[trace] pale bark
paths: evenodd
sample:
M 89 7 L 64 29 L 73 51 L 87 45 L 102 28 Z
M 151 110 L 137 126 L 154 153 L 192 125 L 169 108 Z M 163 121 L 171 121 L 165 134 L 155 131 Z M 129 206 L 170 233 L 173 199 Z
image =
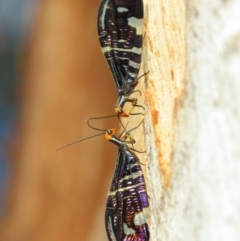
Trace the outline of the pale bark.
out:
M 210 241 L 228 240 L 235 241 L 240 240 L 240 150 L 239 146 L 240 140 L 240 99 L 239 95 L 240 85 L 240 4 L 238 0 L 220 1 L 215 0 L 211 1 L 191 1 L 187 4 L 183 1 L 147 1 L 146 30 L 147 46 L 145 50 L 146 60 L 145 65 L 150 71 L 146 85 L 146 105 L 149 109 L 145 119 L 145 126 L 147 153 L 147 176 L 151 208 L 151 240 L 180 241 L 195 240 Z

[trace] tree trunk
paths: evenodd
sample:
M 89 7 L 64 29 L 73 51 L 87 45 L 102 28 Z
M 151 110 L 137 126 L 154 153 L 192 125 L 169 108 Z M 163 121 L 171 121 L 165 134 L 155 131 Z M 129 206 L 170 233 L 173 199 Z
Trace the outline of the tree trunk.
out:
M 239 96 L 240 84 L 239 78 L 240 74 L 240 4 L 237 0 L 221 1 L 205 1 L 189 1 L 187 5 L 182 1 L 147 1 L 146 6 L 146 33 L 147 43 L 145 49 L 145 67 L 150 70 L 146 84 L 146 101 L 150 112 L 146 114 L 145 126 L 147 153 L 147 174 L 151 209 L 151 240 L 184 241 L 189 240 L 227 240 L 235 241 L 240 240 L 240 154 L 240 133 L 239 129 L 240 117 L 240 100 Z

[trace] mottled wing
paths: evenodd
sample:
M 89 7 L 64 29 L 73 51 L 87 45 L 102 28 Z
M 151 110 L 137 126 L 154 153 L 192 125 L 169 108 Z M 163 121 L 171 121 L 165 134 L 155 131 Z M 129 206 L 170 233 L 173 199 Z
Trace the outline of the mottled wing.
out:
M 117 241 L 122 240 L 123 228 L 123 224 L 122 226 L 123 220 L 123 193 L 121 190 L 121 186 L 122 186 L 119 181 L 122 179 L 123 172 L 122 170 L 123 166 L 122 166 L 124 161 L 123 158 L 123 153 L 119 151 L 118 155 L 116 167 L 114 173 L 114 174 L 108 195 L 106 204 L 105 217 L 105 221 L 107 234 L 110 241 Z
M 108 236 L 110 241 L 149 241 L 149 235 L 148 226 L 146 222 L 146 217 L 147 209 L 149 206 L 143 174 L 137 157 L 129 151 L 129 149 L 125 146 L 119 148 L 118 160 L 107 201 L 106 210 L 106 223 Z
M 119 91 L 127 85 L 135 83 L 138 74 L 141 62 L 143 22 L 143 0 L 103 0 L 100 6 L 98 16 L 98 33 L 101 47 L 113 76 Z

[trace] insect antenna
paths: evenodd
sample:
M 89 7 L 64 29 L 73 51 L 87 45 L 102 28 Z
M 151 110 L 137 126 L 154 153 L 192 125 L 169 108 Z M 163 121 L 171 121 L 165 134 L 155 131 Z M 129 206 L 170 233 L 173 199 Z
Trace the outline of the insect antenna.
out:
M 104 119 L 108 118 L 117 117 L 120 123 L 122 128 L 123 128 L 123 132 L 121 133 L 126 132 L 126 130 L 119 116 L 117 115 L 109 115 L 111 116 L 96 117 L 89 118 L 87 124 L 88 122 L 88 126 L 93 129 L 99 131 L 108 131 L 106 130 L 100 129 L 92 126 L 90 123 L 91 120 L 97 120 Z
M 149 73 L 149 69 L 148 71 L 137 78 L 137 80 L 138 80 Z
M 127 131 L 126 129 L 128 124 L 127 122 L 126 127 L 125 129 L 124 127 L 124 129 L 120 136 L 119 135 L 119 139 L 124 132 L 125 132 L 125 134 L 122 139 L 124 142 L 127 138 L 128 139 L 134 140 L 130 143 L 134 144 L 137 142 L 131 137 L 130 132 L 131 132 L 136 129 L 140 127 L 139 126 L 143 123 L 144 119 L 142 119 L 140 123 L 138 125 L 131 129 Z
M 87 122 L 88 126 L 92 129 L 99 131 L 108 131 L 105 129 L 100 129 L 95 127 L 90 124 L 90 121 L 93 120 L 97 120 L 104 119 L 108 118 L 117 117 L 117 115 L 109 115 L 111 116 L 96 117 L 89 118 Z
M 119 136 L 118 138 L 123 141 L 124 143 L 128 144 L 132 144 L 132 146 L 136 143 L 135 139 L 131 137 L 130 132 L 132 130 L 128 131 L 126 129 L 129 122 L 128 121 L 125 127 L 123 126 L 124 129 L 123 130 Z M 122 136 L 124 132 L 125 132 L 125 133 L 122 139 L 121 139 L 121 135 Z M 126 140 L 129 139 L 129 141 Z
M 55 150 L 57 151 L 61 149 L 63 149 L 69 146 L 76 144 L 76 143 L 84 141 L 98 136 L 106 134 L 104 133 L 106 132 L 98 134 L 92 136 L 81 139 L 68 144 L 61 147 Z
M 126 129 L 129 123 L 128 121 L 126 125 L 125 128 L 123 124 L 120 119 L 119 117 L 119 120 L 122 126 L 123 130 L 121 133 L 118 138 L 121 139 L 121 137 L 125 131 L 126 134 L 128 131 Z
M 139 151 L 135 149 L 133 145 L 136 143 L 135 139 L 131 137 L 130 132 L 131 132 L 136 129 L 140 127 L 139 126 L 143 123 L 144 119 L 142 119 L 140 123 L 138 125 L 131 129 L 127 131 L 125 131 L 125 134 L 122 139 L 124 141 L 122 142 L 133 144 L 131 145 L 133 146 L 128 148 L 135 152 L 140 153 L 145 153 L 146 151 L 147 150 L 143 151 Z M 129 141 L 125 141 L 128 139 L 129 139 Z M 140 164 L 142 164 L 141 161 Z
M 143 123 L 144 119 L 142 119 L 140 123 L 138 125 L 131 129 L 125 132 L 128 133 L 129 133 L 138 128 L 139 128 L 139 126 Z

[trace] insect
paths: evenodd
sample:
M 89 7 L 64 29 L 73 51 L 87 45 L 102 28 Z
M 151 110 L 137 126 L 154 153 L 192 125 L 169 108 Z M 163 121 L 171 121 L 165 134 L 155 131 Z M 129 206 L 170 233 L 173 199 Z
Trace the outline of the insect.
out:
M 58 150 L 74 144 L 97 136 L 104 135 L 107 140 L 118 146 L 118 155 L 115 170 L 106 203 L 105 218 L 105 222 L 107 234 L 109 241 L 149 241 L 150 236 L 147 221 L 149 203 L 142 169 L 138 158 L 133 151 L 139 152 L 128 146 L 127 143 L 135 144 L 134 139 L 130 136 L 130 132 L 140 126 L 142 122 L 139 125 L 125 133 L 125 136 L 121 139 L 115 136 L 116 129 L 112 129 L 104 130 L 96 128 L 90 125 L 90 121 L 94 119 L 100 119 L 98 118 L 90 118 L 87 125 L 91 128 L 102 132 L 102 133 L 79 140 L 57 149 Z
M 125 142 L 114 136 L 114 130 L 109 130 L 105 135 L 106 139 L 118 146 L 118 153 L 117 162 L 106 204 L 105 219 L 107 234 L 110 241 L 148 241 L 150 237 L 148 226 L 146 220 L 147 214 L 147 210 L 149 206 L 144 177 L 142 171 L 138 158 L 128 146 Z
M 137 106 L 144 108 L 137 104 L 137 99 L 128 97 L 133 93 L 135 88 L 138 83 L 138 79 L 137 77 L 140 69 L 142 49 L 143 19 L 143 0 L 103 0 L 99 8 L 98 17 L 98 34 L 101 47 L 116 84 L 118 93 L 118 100 L 115 108 L 115 112 L 118 116 L 122 117 L 129 116 L 122 110 L 126 102 L 131 102 L 133 106 L 129 113 L 131 114 L 133 108 Z

